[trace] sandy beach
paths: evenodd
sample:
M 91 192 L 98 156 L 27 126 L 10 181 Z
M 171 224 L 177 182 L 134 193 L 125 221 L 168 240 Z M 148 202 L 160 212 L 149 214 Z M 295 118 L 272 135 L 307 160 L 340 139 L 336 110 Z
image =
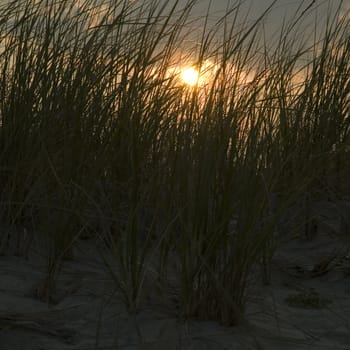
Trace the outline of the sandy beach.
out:
M 218 349 L 265 349 L 274 350 L 289 349 L 294 350 L 313 349 L 350 350 L 350 262 L 349 237 L 337 234 L 339 226 L 328 204 L 328 218 L 318 219 L 318 234 L 309 241 L 296 236 L 282 242 L 271 262 L 271 280 L 269 285 L 263 285 L 258 275 L 255 279 L 256 283 L 251 289 L 251 298 L 247 305 L 245 320 L 237 327 L 224 327 L 213 321 L 197 320 L 181 321 L 178 316 L 176 286 L 170 287 L 160 295 L 157 290 L 150 262 L 145 279 L 145 293 L 141 299 L 140 310 L 136 315 L 129 315 L 121 299 L 120 294 L 99 253 L 99 242 L 94 239 L 79 240 L 74 249 L 74 259 L 65 261 L 58 276 L 55 289 L 48 304 L 38 299 L 38 287 L 45 276 L 45 259 L 38 250 L 31 249 L 28 259 L 8 254 L 0 256 L 0 349 L 7 350 L 131 349 Z

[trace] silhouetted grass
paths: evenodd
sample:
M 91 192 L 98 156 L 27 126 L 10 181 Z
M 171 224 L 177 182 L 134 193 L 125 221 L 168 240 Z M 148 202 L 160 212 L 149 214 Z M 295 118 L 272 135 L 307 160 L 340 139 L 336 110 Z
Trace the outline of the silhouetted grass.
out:
M 181 43 L 191 37 L 189 16 L 196 1 L 189 1 L 182 9 L 177 2 L 145 1 L 80 1 L 17 1 L 0 8 L 1 68 L 0 103 L 0 182 L 1 220 L 4 227 L 16 227 L 20 241 L 27 240 L 22 231 L 46 246 L 49 288 L 54 288 L 54 277 L 63 259 L 70 256 L 75 243 L 82 235 L 100 238 L 107 248 L 101 253 L 121 290 L 129 310 L 136 311 L 139 304 L 148 261 L 156 253 L 159 263 L 157 270 L 161 281 L 169 277 L 167 267 L 175 255 L 178 261 L 176 279 L 182 316 L 215 319 L 226 325 L 236 324 L 243 315 L 252 273 L 257 265 L 264 265 L 264 281 L 268 283 L 268 265 L 282 235 L 277 225 L 295 203 L 306 203 L 305 208 L 316 198 L 332 195 L 347 196 L 343 182 L 348 175 L 350 66 L 349 16 L 331 16 L 323 37 L 311 43 L 297 42 L 293 29 L 300 19 L 299 12 L 281 32 L 278 45 L 270 45 L 262 40 L 262 21 L 269 9 L 249 25 L 239 25 L 240 6 L 233 7 L 212 29 L 204 25 L 200 42 L 181 53 Z M 180 65 L 191 64 L 204 74 L 212 75 L 204 84 L 190 87 L 180 81 L 176 69 Z M 2 251 L 15 237 L 4 230 L 1 239 Z M 118 268 L 109 259 L 109 252 L 113 252 Z M 208 61 L 215 69 L 206 73 Z M 179 62 L 180 55 L 187 58 L 187 62 Z

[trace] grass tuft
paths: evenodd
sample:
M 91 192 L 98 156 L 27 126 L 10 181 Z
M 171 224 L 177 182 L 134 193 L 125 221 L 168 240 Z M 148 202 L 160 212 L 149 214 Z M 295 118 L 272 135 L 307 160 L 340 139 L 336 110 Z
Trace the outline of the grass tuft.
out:
M 253 22 L 240 23 L 239 19 L 245 16 L 240 1 L 211 27 L 208 14 L 204 20 L 193 20 L 194 0 L 181 5 L 179 1 L 34 1 L 18 0 L 0 7 L 0 212 L 1 225 L 15 227 L 17 232 L 31 232 L 35 239 L 26 242 L 28 251 L 34 242 L 45 243 L 49 286 L 43 293 L 47 300 L 64 257 L 72 256 L 74 245 L 81 236 L 92 236 L 104 242 L 102 255 L 122 294 L 130 311 L 137 312 L 140 306 L 148 266 L 157 256 L 159 280 L 171 279 L 177 288 L 182 318 L 214 319 L 225 325 L 235 325 L 243 318 L 252 275 L 258 266 L 262 267 L 264 283 L 269 283 L 269 262 L 285 234 L 280 227 L 288 212 L 300 204 L 305 218 L 305 231 L 299 234 L 311 237 L 309 207 L 318 198 L 347 197 L 350 189 L 346 181 L 350 171 L 347 159 L 350 145 L 349 124 L 350 61 L 349 16 L 342 15 L 340 8 L 329 18 L 321 36 L 299 42 L 296 27 L 313 10 L 312 6 L 301 7 L 289 23 L 284 24 L 276 42 L 269 43 L 264 37 L 264 19 L 274 7 L 275 1 Z M 179 77 L 179 69 L 187 66 L 197 69 L 202 79 L 189 87 Z M 1 253 L 5 254 L 15 239 L 10 229 L 0 236 Z M 168 267 L 175 262 L 175 276 L 171 276 Z M 193 26 L 201 26 L 201 31 L 194 33 Z

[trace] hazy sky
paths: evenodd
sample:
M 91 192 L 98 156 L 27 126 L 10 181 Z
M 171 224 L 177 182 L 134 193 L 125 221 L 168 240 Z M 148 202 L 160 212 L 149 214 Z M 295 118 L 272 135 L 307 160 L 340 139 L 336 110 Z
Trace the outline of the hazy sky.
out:
M 330 12 L 330 5 L 334 10 L 341 4 L 343 14 L 346 10 L 350 10 L 350 0 L 255 0 L 195 0 L 196 4 L 192 12 L 192 17 L 206 16 L 210 3 L 209 15 L 210 23 L 213 24 L 227 12 L 227 9 L 240 4 L 239 16 L 237 18 L 238 24 L 251 24 L 273 3 L 273 7 L 269 13 L 260 23 L 264 23 L 264 31 L 268 37 L 274 33 L 279 33 L 283 23 L 296 17 L 304 12 L 303 21 L 297 23 L 300 30 L 302 27 L 302 32 L 306 35 L 306 30 L 303 32 L 304 28 L 308 26 L 309 30 L 314 31 L 312 24 L 317 23 L 320 30 Z M 167 2 L 169 7 L 175 3 L 175 0 L 154 0 Z M 148 2 L 153 0 L 127 0 L 137 3 Z M 13 3 L 12 0 L 0 0 L 0 4 Z M 187 3 L 192 0 L 179 0 L 180 6 Z M 86 0 L 76 0 L 77 5 L 84 2 Z M 109 1 L 101 0 L 96 0 L 96 2 L 107 3 Z M 33 1 L 45 3 L 46 0 L 31 0 Z M 120 0 L 115 2 L 117 3 L 124 0 Z
M 305 20 L 314 21 L 316 16 L 319 24 L 321 24 L 326 18 L 331 6 L 334 11 L 341 3 L 342 11 L 344 12 L 348 9 L 350 9 L 350 0 L 340 1 L 342 0 L 276 0 L 275 5 L 265 20 L 265 23 L 273 28 L 278 28 L 283 20 L 290 18 L 297 13 L 298 9 L 300 14 L 309 7 L 308 11 L 306 13 Z M 252 20 L 260 15 L 272 4 L 273 0 L 246 0 L 242 1 L 228 0 L 198 0 L 195 12 L 204 14 L 210 2 L 211 4 L 210 16 L 214 18 L 224 15 L 227 8 L 241 2 L 241 10 L 242 14 L 249 12 L 249 18 Z
M 313 41 L 313 35 L 316 27 L 317 33 L 322 33 L 327 19 L 332 14 L 334 15 L 336 9 L 341 5 L 341 14 L 350 9 L 350 0 L 276 0 L 274 6 L 262 22 L 264 25 L 265 38 L 277 38 L 284 23 L 292 20 L 303 14 L 302 19 L 294 29 L 301 34 L 296 38 L 304 39 L 308 37 Z M 224 15 L 227 9 L 240 3 L 241 7 L 237 21 L 248 25 L 254 23 L 254 19 L 256 19 L 274 2 L 272 0 L 197 0 L 197 4 L 192 13 L 193 17 L 207 14 L 208 4 L 211 3 L 209 14 L 211 24 Z M 188 0 L 179 0 L 184 4 Z M 171 3 L 173 1 L 163 0 Z
M 301 9 L 305 9 L 312 4 L 312 9 L 318 9 L 319 14 L 326 14 L 327 7 L 330 3 L 334 8 L 343 2 L 342 9 L 350 8 L 350 0 L 340 1 L 342 0 L 276 0 L 272 14 L 276 20 L 287 15 L 292 15 L 301 5 Z M 221 14 L 225 13 L 226 8 L 241 2 L 243 8 L 249 8 L 252 16 L 261 14 L 267 7 L 273 3 L 273 0 L 246 0 L 242 1 L 232 0 L 212 0 L 211 2 L 212 14 Z M 210 1 L 211 0 L 198 0 L 198 4 L 197 8 L 206 9 Z M 182 1 L 186 3 L 186 0 Z

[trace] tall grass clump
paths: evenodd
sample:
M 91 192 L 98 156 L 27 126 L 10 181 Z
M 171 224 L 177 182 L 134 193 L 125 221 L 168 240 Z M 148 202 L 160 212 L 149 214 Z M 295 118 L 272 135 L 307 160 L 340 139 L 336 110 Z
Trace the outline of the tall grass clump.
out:
M 269 262 L 282 236 L 280 222 L 286 219 L 286 213 L 302 201 L 307 209 L 314 199 L 334 193 L 342 197 L 344 189 L 333 187 L 334 176 L 344 179 L 349 170 L 345 160 L 349 147 L 349 17 L 330 16 L 324 34 L 312 41 L 299 42 L 295 27 L 313 8 L 301 11 L 282 29 L 278 41 L 271 44 L 264 38 L 263 23 L 276 0 L 254 22 L 241 23 L 244 12 L 239 1 L 213 26 L 209 26 L 209 15 L 201 22 L 194 21 L 191 13 L 197 2 L 143 1 L 30 1 L 20 0 L 0 8 L 0 116 L 0 182 L 1 223 L 17 232 L 31 232 L 34 242 L 44 248 L 47 255 L 47 275 L 38 296 L 49 301 L 62 261 L 74 257 L 74 244 L 83 235 L 97 239 L 102 257 L 120 289 L 124 301 L 130 311 L 136 312 L 141 305 L 145 281 L 151 262 L 161 285 L 172 284 L 178 295 L 181 316 L 217 320 L 226 325 L 236 325 L 243 317 L 253 278 L 262 266 L 264 283 L 269 283 Z M 205 79 L 189 86 L 180 79 L 178 70 L 187 65 L 194 66 Z M 9 229 L 0 238 L 3 252 L 15 238 Z M 191 29 L 195 23 L 201 23 L 201 31 L 194 34 Z
M 344 162 L 348 155 L 349 135 L 349 66 L 348 62 L 349 48 L 348 34 L 349 30 L 349 21 L 346 14 L 341 15 L 340 7 L 332 15 L 328 14 L 326 27 L 317 38 L 316 32 L 313 41 L 300 46 L 300 42 L 294 41 L 286 45 L 286 37 L 282 35 L 279 47 L 284 53 L 277 56 L 277 64 L 270 88 L 275 99 L 274 106 L 278 111 L 279 115 L 275 123 L 276 133 L 274 150 L 279 154 L 273 156 L 275 160 L 270 163 L 282 170 L 279 187 L 279 191 L 285 195 L 298 188 L 302 188 L 302 195 L 294 198 L 299 204 L 305 218 L 305 228 L 304 233 L 308 238 L 312 233 L 312 218 L 308 215 L 313 201 L 321 199 L 342 198 L 349 196 L 349 188 L 346 184 L 349 168 Z M 292 51 L 291 45 L 299 45 L 297 50 Z

